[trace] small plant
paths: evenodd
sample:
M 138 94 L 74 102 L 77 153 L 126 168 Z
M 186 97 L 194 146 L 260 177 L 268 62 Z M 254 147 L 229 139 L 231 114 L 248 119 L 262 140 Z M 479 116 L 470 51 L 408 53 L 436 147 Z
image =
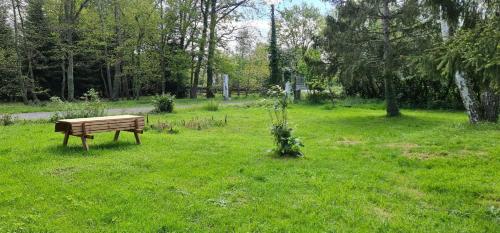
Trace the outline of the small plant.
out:
M 153 98 L 153 103 L 155 107 L 155 111 L 158 112 L 163 112 L 172 113 L 174 109 L 175 101 L 175 95 L 165 94 L 167 95 L 158 95 Z
M 157 124 L 153 124 L 150 128 L 155 130 L 160 133 L 165 132 L 169 134 L 176 134 L 180 133 L 180 131 L 177 126 L 173 123 L 158 122 Z
M 4 126 L 13 125 L 14 123 L 14 117 L 10 114 L 1 114 L 0 117 L 0 125 Z
M 292 129 L 288 125 L 288 115 L 287 111 L 288 105 L 290 101 L 289 96 L 282 90 L 280 86 L 273 86 L 268 92 L 270 96 L 274 98 L 274 101 L 272 105 L 269 109 L 269 114 L 272 122 L 271 133 L 273 134 L 275 142 L 277 147 L 274 151 L 281 156 L 302 157 L 301 147 L 304 146 L 299 138 L 292 136 Z
M 62 101 L 59 97 L 50 97 L 51 103 L 57 107 L 58 111 L 54 113 L 51 117 L 51 121 L 56 121 L 60 119 L 69 119 L 80 118 L 95 117 L 104 116 L 106 106 L 100 99 L 98 92 L 93 89 L 89 89 L 80 99 L 84 102 L 75 103 Z
M 208 111 L 218 111 L 219 109 L 219 103 L 217 101 L 211 100 L 207 102 L 204 108 Z

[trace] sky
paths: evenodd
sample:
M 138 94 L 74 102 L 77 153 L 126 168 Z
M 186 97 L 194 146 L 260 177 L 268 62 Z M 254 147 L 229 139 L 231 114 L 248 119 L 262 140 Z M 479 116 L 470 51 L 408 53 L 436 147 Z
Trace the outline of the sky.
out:
M 251 16 L 238 22 L 238 26 L 248 27 L 254 32 L 255 40 L 261 42 L 268 41 L 268 37 L 270 29 L 270 6 L 263 5 L 255 12 L 246 12 L 243 14 Z M 311 5 L 319 9 L 321 13 L 326 16 L 331 12 L 333 8 L 331 3 L 327 3 L 320 0 L 282 0 L 276 5 L 277 11 L 281 10 L 306 3 L 306 4 Z M 233 41 L 229 43 L 229 47 L 231 50 L 235 48 L 237 42 Z

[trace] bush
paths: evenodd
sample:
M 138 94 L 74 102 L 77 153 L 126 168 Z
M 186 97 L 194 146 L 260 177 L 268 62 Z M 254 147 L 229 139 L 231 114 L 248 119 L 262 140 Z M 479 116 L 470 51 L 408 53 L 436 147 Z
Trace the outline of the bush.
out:
M 308 95 L 306 97 L 307 102 L 311 104 L 321 104 L 329 100 L 330 98 L 329 94 L 325 92 L 319 91 L 315 91 L 308 93 Z
M 271 131 L 274 137 L 277 148 L 274 150 L 278 155 L 283 156 L 302 157 L 301 147 L 304 146 L 300 140 L 292 135 L 292 129 L 288 125 L 288 119 L 287 112 L 288 104 L 290 101 L 288 95 L 278 86 L 273 86 L 269 92 L 270 96 L 274 97 L 274 101 L 272 107 L 268 109 L 270 115 L 272 124 Z
M 219 103 L 217 101 L 211 100 L 207 102 L 204 108 L 205 109 L 209 111 L 218 111 L 219 109 Z
M 51 121 L 56 121 L 60 119 L 66 119 L 83 118 L 104 116 L 106 105 L 100 100 L 98 92 L 93 89 L 89 89 L 81 98 L 84 102 L 75 103 L 62 101 L 59 97 L 50 97 L 51 103 L 57 106 L 58 111 L 54 113 L 51 117 Z
M 158 112 L 163 112 L 172 113 L 174 109 L 175 101 L 175 95 L 165 94 L 167 95 L 158 95 L 153 98 L 153 103 L 155 107 L 155 111 Z
M 0 125 L 4 126 L 13 125 L 14 123 L 14 117 L 10 114 L 4 114 L 0 115 Z

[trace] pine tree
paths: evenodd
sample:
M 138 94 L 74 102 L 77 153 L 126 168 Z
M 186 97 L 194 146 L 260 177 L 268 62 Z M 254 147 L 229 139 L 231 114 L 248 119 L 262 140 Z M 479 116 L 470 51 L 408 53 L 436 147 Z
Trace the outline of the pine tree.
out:
M 25 32 L 28 43 L 31 49 L 36 50 L 40 52 L 45 49 L 47 49 L 48 44 L 51 39 L 51 35 L 48 20 L 44 11 L 43 6 L 45 0 L 29 0 L 28 3 L 27 8 L 26 27 Z
M 18 85 L 19 84 L 16 80 L 15 71 L 16 66 L 14 60 L 16 60 L 16 56 L 13 47 L 13 33 L 11 27 L 9 27 L 7 19 L 8 17 L 6 6 L 0 3 L 0 96 L 7 96 L 12 97 L 17 94 L 19 88 Z
M 38 86 L 40 82 L 50 82 L 53 77 L 48 72 L 47 67 L 51 67 L 50 60 L 53 52 L 53 48 L 55 40 L 51 33 L 47 16 L 43 8 L 45 0 L 29 0 L 26 9 L 26 20 L 24 29 L 24 33 L 26 42 L 26 49 L 29 56 L 30 71 L 29 71 L 33 79 L 33 85 L 35 84 Z
M 0 5 L 0 49 L 4 50 L 12 46 L 12 29 L 8 26 L 7 21 L 7 11 L 5 7 L 6 6 Z

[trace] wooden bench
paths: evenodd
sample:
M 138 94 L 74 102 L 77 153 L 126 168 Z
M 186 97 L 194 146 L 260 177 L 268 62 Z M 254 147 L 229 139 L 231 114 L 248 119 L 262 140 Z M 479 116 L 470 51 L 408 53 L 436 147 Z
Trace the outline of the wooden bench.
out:
M 120 131 L 126 131 L 134 133 L 137 145 L 141 143 L 139 135 L 143 133 L 144 125 L 144 116 L 124 115 L 120 115 L 118 116 L 112 116 L 88 118 L 84 118 L 61 120 L 57 121 L 55 125 L 55 132 L 60 132 L 64 133 L 63 146 L 67 146 L 69 136 L 76 136 L 81 138 L 84 150 L 88 151 L 89 147 L 87 143 L 87 139 L 94 139 L 93 133 L 115 131 L 114 141 L 117 141 L 119 137 Z

